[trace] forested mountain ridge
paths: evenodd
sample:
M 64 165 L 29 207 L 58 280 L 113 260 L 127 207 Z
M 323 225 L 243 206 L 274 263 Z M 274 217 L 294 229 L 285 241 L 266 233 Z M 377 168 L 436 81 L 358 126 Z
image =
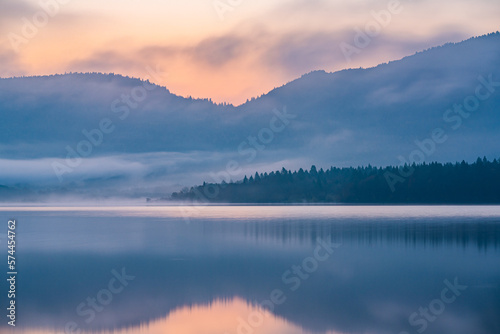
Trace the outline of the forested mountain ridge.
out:
M 500 204 L 500 162 L 496 159 L 490 161 L 478 158 L 475 163 L 469 164 L 464 161 L 455 164 L 449 163 L 443 164 L 435 162 L 409 166 L 380 168 L 371 166 L 361 167 L 318 169 L 313 165 L 310 170 L 289 171 L 285 169 L 269 173 L 257 173 L 238 182 L 214 184 L 208 183 L 172 194 L 171 200 L 178 201 L 225 203 L 357 203 L 392 204 Z
M 294 170 L 314 164 L 318 166 L 399 165 L 401 156 L 411 164 L 419 144 L 432 137 L 435 130 L 441 130 L 444 139 L 426 151 L 422 161 L 474 161 L 477 156 L 500 157 L 500 33 L 493 33 L 457 43 L 440 46 L 371 68 L 347 69 L 335 72 L 313 71 L 240 106 L 214 104 L 208 99 L 194 99 L 177 96 L 164 87 L 154 85 L 147 81 L 109 74 L 89 73 L 0 79 L 0 199 L 26 198 L 28 192 L 35 198 L 53 194 L 68 198 L 67 194 L 134 198 L 157 197 L 204 181 L 219 182 L 210 179 L 210 175 L 225 170 L 228 162 L 236 160 L 242 172 L 231 176 L 234 180 L 243 179 L 244 175 L 257 170 L 270 172 L 282 166 Z M 282 114 L 286 111 L 290 117 L 285 124 L 273 124 L 277 110 Z M 476 91 L 487 98 L 475 99 Z

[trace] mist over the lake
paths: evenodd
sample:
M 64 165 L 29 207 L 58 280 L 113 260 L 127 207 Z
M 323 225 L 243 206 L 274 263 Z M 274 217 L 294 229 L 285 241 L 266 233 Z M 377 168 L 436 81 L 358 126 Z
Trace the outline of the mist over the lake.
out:
M 325 168 L 366 165 L 385 166 L 437 161 L 441 162 L 474 161 L 477 157 L 500 158 L 499 138 L 500 76 L 500 35 L 496 33 L 454 44 L 448 44 L 372 68 L 343 70 L 335 73 L 320 71 L 311 72 L 258 98 L 238 106 L 212 103 L 209 99 L 185 98 L 172 94 L 168 89 L 143 81 L 118 75 L 94 73 L 0 79 L 0 174 L 2 198 L 17 198 L 24 196 L 34 201 L 46 195 L 86 197 L 121 197 L 130 198 L 160 196 L 205 182 L 240 181 L 245 175 L 287 169 L 296 170 L 314 165 Z

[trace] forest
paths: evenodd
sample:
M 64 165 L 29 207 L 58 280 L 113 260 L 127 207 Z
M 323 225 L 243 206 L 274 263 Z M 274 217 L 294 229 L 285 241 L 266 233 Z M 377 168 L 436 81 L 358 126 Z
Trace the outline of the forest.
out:
M 173 193 L 168 200 L 204 203 L 338 203 L 377 204 L 500 204 L 500 162 L 496 159 L 491 161 L 479 158 L 473 163 L 461 162 L 444 164 L 436 162 L 401 166 L 375 167 L 371 166 L 357 167 L 318 169 L 313 165 L 309 170 L 290 171 L 285 169 L 268 173 L 256 173 L 237 182 L 208 183 Z

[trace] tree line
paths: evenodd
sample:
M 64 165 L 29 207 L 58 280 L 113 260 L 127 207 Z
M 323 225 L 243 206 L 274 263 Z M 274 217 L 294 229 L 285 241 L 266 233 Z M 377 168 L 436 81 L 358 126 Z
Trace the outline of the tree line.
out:
M 326 170 L 318 169 L 313 165 L 309 170 L 290 171 L 285 169 L 269 173 L 256 173 L 237 182 L 208 183 L 173 193 L 169 199 L 177 201 L 210 202 L 219 203 L 342 203 L 397 204 L 500 204 L 500 163 L 496 158 L 492 161 L 479 158 L 473 163 L 462 162 L 444 164 L 436 162 L 401 166 L 375 167 L 371 166 L 342 168 L 332 167 Z M 396 184 L 390 175 L 405 175 Z

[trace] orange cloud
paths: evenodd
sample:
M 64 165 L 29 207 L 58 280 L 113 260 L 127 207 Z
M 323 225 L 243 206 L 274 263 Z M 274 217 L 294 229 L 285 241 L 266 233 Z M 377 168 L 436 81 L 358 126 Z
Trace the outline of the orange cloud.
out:
M 208 97 L 217 102 L 242 103 L 247 99 L 267 92 L 311 70 L 320 69 L 332 71 L 350 67 L 371 66 L 411 54 L 419 50 L 451 41 L 455 42 L 468 37 L 498 30 L 497 18 L 500 14 L 500 2 L 483 0 L 472 3 L 464 0 L 422 1 L 414 2 L 400 1 L 402 12 L 392 16 L 390 22 L 371 43 L 350 61 L 346 60 L 339 47 L 341 43 L 352 43 L 357 31 L 373 20 L 373 13 L 386 10 L 389 2 L 349 2 L 337 0 L 252 1 L 236 6 L 221 19 L 210 1 L 187 0 L 176 2 L 163 2 L 154 0 L 125 2 L 117 0 L 102 1 L 89 0 L 85 1 L 72 1 L 60 6 L 59 10 L 28 44 L 23 45 L 21 51 L 8 61 L 0 63 L 0 74 L 4 76 L 60 73 L 72 71 L 91 71 L 112 72 L 138 77 L 147 75 L 146 67 L 160 67 L 169 73 L 168 78 L 158 83 L 183 96 Z M 5 0 L 0 17 L 0 36 L 6 36 L 11 32 L 21 33 L 23 18 L 31 18 L 41 8 L 37 0 Z M 11 50 L 8 40 L 4 38 L 0 43 L 0 54 L 5 60 Z M 427 16 L 430 11 L 434 13 L 433 17 Z

